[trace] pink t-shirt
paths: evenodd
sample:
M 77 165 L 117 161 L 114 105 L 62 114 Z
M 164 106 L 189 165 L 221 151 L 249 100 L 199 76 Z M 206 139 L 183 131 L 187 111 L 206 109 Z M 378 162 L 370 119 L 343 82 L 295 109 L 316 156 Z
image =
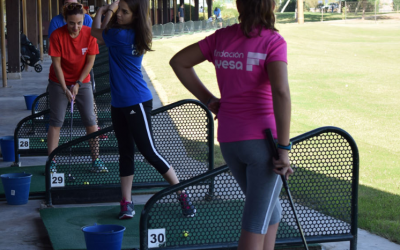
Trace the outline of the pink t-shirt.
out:
M 216 32 L 199 42 L 199 46 L 206 59 L 214 64 L 221 94 L 220 107 L 218 115 L 219 124 L 218 129 L 218 142 L 230 142 L 265 138 L 264 130 L 270 127 L 276 139 L 276 127 L 273 107 L 271 87 L 268 74 L 266 68 L 267 64 L 274 61 L 282 61 L 287 63 L 287 46 L 285 41 L 279 33 L 265 29 L 261 32 L 261 36 L 257 36 L 250 38 L 244 36 L 239 24 L 235 24 L 226 28 L 217 30 Z

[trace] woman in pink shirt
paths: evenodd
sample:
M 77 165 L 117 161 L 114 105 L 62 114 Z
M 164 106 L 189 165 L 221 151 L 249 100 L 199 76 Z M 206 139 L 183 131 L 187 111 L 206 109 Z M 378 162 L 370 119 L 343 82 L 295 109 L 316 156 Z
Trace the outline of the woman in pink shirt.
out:
M 288 153 L 290 149 L 290 140 L 289 136 L 290 128 L 291 104 L 287 70 L 287 46 L 285 40 L 280 36 L 275 27 L 275 17 L 274 12 L 275 4 L 273 0 L 237 0 L 237 5 L 240 23 L 218 30 L 213 34 L 201 41 L 189 46 L 176 54 L 171 60 L 170 64 L 183 85 L 201 101 L 207 105 L 210 110 L 218 116 L 219 123 L 218 130 L 218 138 L 223 156 L 235 178 L 246 196 L 246 201 L 242 221 L 242 228 L 238 249 L 267 250 L 274 249 L 276 235 L 279 224 L 282 209 L 279 201 L 279 195 L 282 184 L 279 174 L 287 177 L 293 173 L 290 164 Z M 221 99 L 216 98 L 203 84 L 192 67 L 206 60 L 212 62 L 215 66 Z M 268 128 L 271 129 L 278 144 L 279 160 L 273 159 L 271 150 L 268 145 L 264 131 Z

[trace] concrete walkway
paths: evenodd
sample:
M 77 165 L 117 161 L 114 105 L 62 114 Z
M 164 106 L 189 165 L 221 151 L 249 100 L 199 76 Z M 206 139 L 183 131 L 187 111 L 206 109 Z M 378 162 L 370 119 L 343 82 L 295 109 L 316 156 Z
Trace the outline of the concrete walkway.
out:
M 5 201 L 0 201 L 0 249 L 5 250 L 48 250 L 52 249 L 47 232 L 45 228 L 38 212 L 42 205 L 43 201 L 39 200 L 31 200 L 25 205 L 15 206 L 7 205 Z M 23 95 L 30 94 L 40 94 L 46 91 L 49 68 L 51 62 L 50 58 L 46 58 L 42 63 L 43 69 L 42 73 L 36 73 L 30 66 L 28 71 L 22 72 L 22 79 L 18 80 L 8 80 L 8 88 L 0 88 L 0 137 L 14 134 L 15 127 L 21 119 L 31 114 L 26 108 Z M 358 250 L 400 250 L 400 245 L 391 242 L 381 237 L 371 234 L 364 230 L 359 229 L 358 234 Z M 21 157 L 22 166 L 44 165 L 47 157 Z M 349 242 L 322 243 L 322 249 L 329 250 L 349 250 Z M 162 104 L 156 92 L 164 93 L 162 89 L 155 90 L 146 73 L 144 73 L 154 97 L 154 108 L 159 108 Z M 143 204 L 151 197 L 148 195 L 134 196 L 134 199 L 137 204 Z M 0 157 L 0 167 L 9 167 L 12 162 L 3 162 Z M 93 205 L 109 205 L 107 204 L 90 204 Z M 160 84 L 154 84 L 159 88 Z M 117 203 L 112 203 L 112 205 L 117 205 Z

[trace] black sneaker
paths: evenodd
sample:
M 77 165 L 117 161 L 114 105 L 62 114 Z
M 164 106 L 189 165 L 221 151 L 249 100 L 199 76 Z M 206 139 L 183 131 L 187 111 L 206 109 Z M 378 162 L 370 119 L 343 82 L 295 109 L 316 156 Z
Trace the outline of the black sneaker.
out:
M 128 219 L 133 218 L 134 214 L 135 216 L 134 205 L 132 201 L 126 201 L 124 198 L 120 203 L 121 210 L 119 214 L 119 219 Z
M 188 217 L 194 217 L 196 213 L 196 209 L 194 205 L 192 204 L 191 199 L 191 195 L 190 194 L 186 192 L 184 194 L 182 191 L 182 193 L 178 195 L 178 200 L 180 203 L 182 211 L 183 216 Z

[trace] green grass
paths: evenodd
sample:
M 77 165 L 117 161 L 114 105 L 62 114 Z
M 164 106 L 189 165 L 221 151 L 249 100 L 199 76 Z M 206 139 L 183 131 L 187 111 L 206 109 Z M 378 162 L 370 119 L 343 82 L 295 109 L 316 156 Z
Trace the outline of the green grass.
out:
M 314 12 L 305 12 L 304 15 L 304 21 L 307 22 L 314 22 L 327 21 L 347 19 L 358 19 L 362 18 L 362 12 L 358 12 L 357 16 L 355 13 L 346 13 L 346 17 L 343 13 L 322 13 L 324 14 L 318 12 L 312 13 Z M 295 17 L 294 18 L 295 13 L 293 12 L 286 12 L 282 13 L 276 13 L 276 17 L 277 23 L 292 23 L 296 22 Z M 375 15 L 375 13 L 370 12 L 366 12 L 365 15 L 366 19 L 371 17 Z
M 340 127 L 350 133 L 354 138 L 359 148 L 360 160 L 359 215 L 359 227 L 400 243 L 400 214 L 397 209 L 400 205 L 400 160 L 400 138 L 397 133 L 400 128 L 400 84 L 398 77 L 400 34 L 400 23 L 368 25 L 360 23 L 356 24 L 338 24 L 310 23 L 305 25 L 289 24 L 278 24 L 278 28 L 288 43 L 289 78 L 292 100 L 292 114 L 291 137 L 301 134 L 315 128 L 328 125 Z M 156 52 L 146 54 L 144 58 L 145 69 L 153 72 L 152 80 L 159 81 L 157 91 L 163 91 L 165 104 L 188 98 L 194 98 L 180 83 L 168 65 L 170 58 L 177 52 L 186 46 L 202 39 L 212 33 L 201 33 L 188 36 L 153 42 L 153 48 Z M 215 95 L 219 95 L 214 68 L 211 63 L 205 62 L 195 67 L 200 78 Z M 217 144 L 215 154 L 216 167 L 224 163 Z M 215 122 L 215 134 L 219 125 Z

